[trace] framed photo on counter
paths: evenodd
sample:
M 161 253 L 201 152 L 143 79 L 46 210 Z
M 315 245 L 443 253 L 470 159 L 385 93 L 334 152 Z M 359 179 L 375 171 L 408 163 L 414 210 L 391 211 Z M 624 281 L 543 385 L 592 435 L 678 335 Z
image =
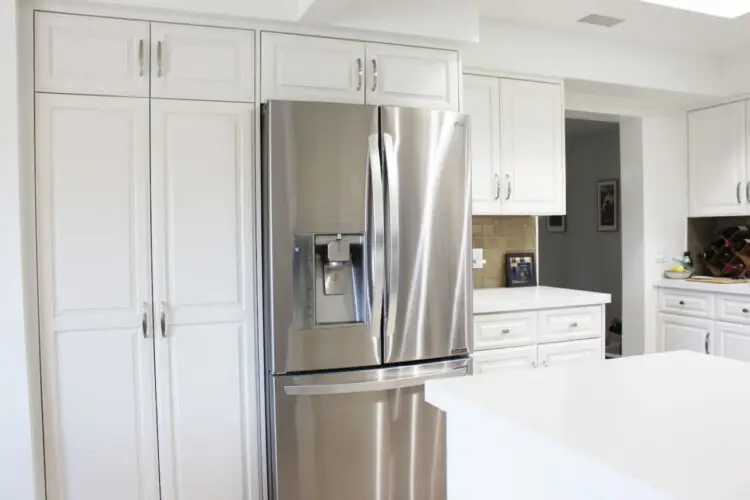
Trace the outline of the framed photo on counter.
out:
M 505 256 L 506 264 L 505 268 L 506 274 L 506 287 L 522 287 L 537 286 L 535 267 L 535 253 L 507 253 Z

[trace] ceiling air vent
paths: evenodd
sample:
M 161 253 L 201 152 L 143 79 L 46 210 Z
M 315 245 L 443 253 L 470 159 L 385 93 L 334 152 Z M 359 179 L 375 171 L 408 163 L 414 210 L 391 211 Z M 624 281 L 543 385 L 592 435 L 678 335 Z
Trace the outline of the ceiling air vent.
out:
M 603 15 L 595 14 L 590 14 L 578 20 L 579 23 L 583 23 L 588 24 L 605 27 L 609 28 L 624 22 L 624 19 L 617 18 Z

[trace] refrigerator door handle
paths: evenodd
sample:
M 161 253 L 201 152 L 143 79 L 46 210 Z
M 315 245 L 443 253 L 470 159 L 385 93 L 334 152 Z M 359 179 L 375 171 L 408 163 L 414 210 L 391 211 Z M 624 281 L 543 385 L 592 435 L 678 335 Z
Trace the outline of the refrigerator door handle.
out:
M 399 219 L 399 199 L 398 166 L 395 152 L 393 136 L 384 132 L 383 139 L 385 162 L 385 170 L 387 182 L 387 201 L 388 205 L 387 212 L 388 257 L 387 262 L 388 269 L 386 309 L 386 317 L 387 325 L 385 333 L 386 338 L 392 336 L 395 332 L 396 311 L 399 291 Z
M 370 178 L 372 198 L 368 203 L 371 210 L 371 220 L 367 230 L 371 235 L 369 242 L 371 295 L 370 299 L 371 323 L 375 336 L 379 337 L 381 333 L 383 309 L 385 274 L 385 244 L 384 185 L 379 145 L 379 138 L 377 134 L 371 134 L 368 139 L 368 156 L 369 162 L 368 169 Z
M 314 385 L 284 386 L 285 393 L 290 396 L 311 396 L 345 394 L 372 392 L 378 392 L 412 387 L 419 386 L 430 380 L 463 376 L 468 374 L 469 367 L 463 367 L 457 369 L 428 375 L 409 377 L 397 379 L 378 381 L 359 382 L 338 384 Z

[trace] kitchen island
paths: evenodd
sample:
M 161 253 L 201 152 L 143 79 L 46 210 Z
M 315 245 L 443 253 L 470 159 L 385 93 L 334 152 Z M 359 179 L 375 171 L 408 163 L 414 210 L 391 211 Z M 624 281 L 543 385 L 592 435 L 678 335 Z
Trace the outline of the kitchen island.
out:
M 502 499 L 525 500 L 585 499 L 660 500 L 738 500 L 750 497 L 750 364 L 687 352 L 673 352 L 608 361 L 597 361 L 546 369 L 432 381 L 426 384 L 426 401 L 447 412 L 448 500 L 479 500 Z

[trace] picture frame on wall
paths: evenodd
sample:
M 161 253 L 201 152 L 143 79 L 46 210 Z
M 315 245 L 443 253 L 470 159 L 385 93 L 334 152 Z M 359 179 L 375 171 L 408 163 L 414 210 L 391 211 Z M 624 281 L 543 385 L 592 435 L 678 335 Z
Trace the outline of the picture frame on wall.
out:
M 597 181 L 597 198 L 598 204 L 597 209 L 598 231 L 603 232 L 615 232 L 619 230 L 619 188 L 617 180 L 612 179 L 610 180 Z
M 505 261 L 506 287 L 524 287 L 537 286 L 535 262 L 535 253 L 507 253 L 505 256 Z
M 548 216 L 546 221 L 547 227 L 547 231 L 551 233 L 565 233 L 566 231 L 567 220 L 565 215 L 559 215 L 555 216 Z

